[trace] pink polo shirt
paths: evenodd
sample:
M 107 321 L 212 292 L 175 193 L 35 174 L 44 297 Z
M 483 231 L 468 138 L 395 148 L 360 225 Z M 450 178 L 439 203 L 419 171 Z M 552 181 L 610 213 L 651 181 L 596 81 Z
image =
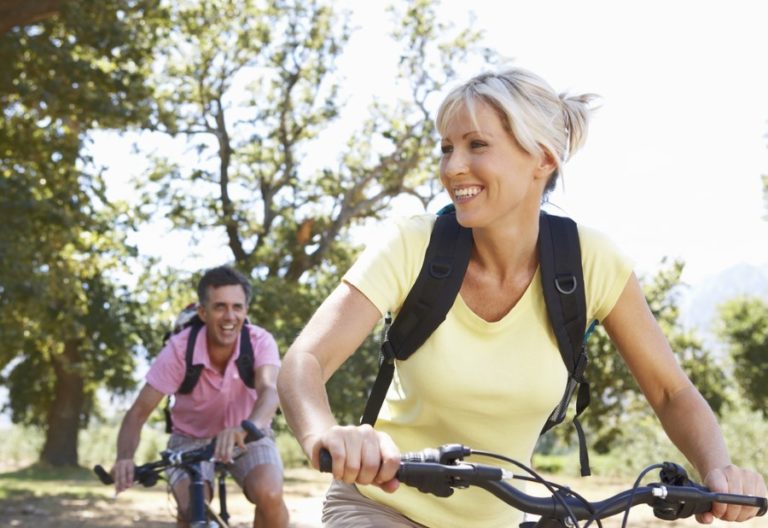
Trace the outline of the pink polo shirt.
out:
M 240 378 L 235 362 L 240 352 L 240 336 L 235 346 L 235 352 L 230 359 L 223 374 L 211 367 L 207 349 L 206 329 L 204 325 L 197 336 L 193 357 L 193 364 L 204 364 L 201 375 L 193 391 L 188 395 L 176 394 L 171 412 L 173 432 L 196 438 L 212 438 L 225 428 L 236 426 L 250 415 L 258 396 L 256 390 L 248 388 Z M 146 377 L 146 383 L 164 394 L 175 394 L 184 379 L 186 347 L 191 329 L 187 329 L 170 338 L 166 345 L 152 363 Z M 269 332 L 255 325 L 248 325 L 254 353 L 254 369 L 266 365 L 280 366 L 279 352 L 275 340 Z

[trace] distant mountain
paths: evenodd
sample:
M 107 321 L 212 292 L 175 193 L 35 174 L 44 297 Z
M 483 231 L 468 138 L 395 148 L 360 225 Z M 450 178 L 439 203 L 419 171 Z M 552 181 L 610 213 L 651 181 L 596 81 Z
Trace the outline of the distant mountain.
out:
M 714 331 L 718 316 L 718 307 L 725 302 L 734 298 L 742 296 L 754 296 L 763 298 L 768 303 L 768 263 L 761 266 L 746 264 L 740 264 L 726 269 L 693 285 L 684 292 L 680 303 L 681 317 L 681 322 L 685 327 L 696 330 L 699 335 L 707 341 L 714 338 Z

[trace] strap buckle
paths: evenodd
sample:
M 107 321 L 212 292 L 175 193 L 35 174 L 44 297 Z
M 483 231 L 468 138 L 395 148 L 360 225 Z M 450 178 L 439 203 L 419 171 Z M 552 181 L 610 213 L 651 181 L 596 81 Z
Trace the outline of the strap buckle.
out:
M 580 384 L 585 382 L 584 373 L 589 363 L 589 359 L 587 354 L 583 345 L 582 345 L 579 350 L 573 372 L 572 377 L 574 380 Z
M 396 357 L 394 352 L 394 348 L 392 347 L 391 342 L 387 339 L 382 343 L 381 348 L 381 363 L 393 364 Z
M 556 289 L 562 294 L 566 295 L 570 295 L 576 291 L 578 285 L 578 281 L 575 275 L 570 273 L 568 274 L 559 274 L 555 276 L 554 281 Z

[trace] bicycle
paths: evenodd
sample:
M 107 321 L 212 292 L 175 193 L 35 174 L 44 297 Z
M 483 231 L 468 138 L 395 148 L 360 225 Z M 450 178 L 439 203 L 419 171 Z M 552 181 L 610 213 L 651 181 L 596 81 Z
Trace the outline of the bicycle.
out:
M 207 528 L 212 525 L 227 528 L 230 516 L 227 510 L 226 497 L 226 480 L 227 470 L 224 464 L 216 462 L 215 469 L 218 479 L 219 510 L 217 514 L 205 499 L 205 483 L 201 470 L 201 463 L 212 460 L 215 451 L 216 439 L 214 438 L 209 444 L 193 450 L 181 451 L 163 450 L 160 454 L 160 460 L 143 464 L 134 468 L 134 481 L 146 487 L 153 487 L 159 480 L 164 479 L 162 472 L 167 469 L 175 467 L 182 469 L 190 476 L 190 493 L 191 515 L 190 525 L 194 528 Z M 253 442 L 265 437 L 264 433 L 248 420 L 244 420 L 241 425 L 247 432 L 245 443 Z M 101 482 L 106 485 L 115 484 L 112 477 L 101 465 L 97 465 L 92 469 Z
M 417 452 L 403 454 L 396 478 L 405 485 L 416 487 L 419 491 L 445 497 L 452 495 L 455 489 L 476 486 L 489 492 L 507 504 L 527 514 L 540 515 L 539 520 L 520 523 L 520 528 L 579 528 L 579 521 L 586 521 L 581 528 L 586 528 L 594 523 L 602 528 L 600 520 L 624 512 L 622 527 L 626 526 L 630 508 L 642 504 L 652 506 L 655 517 L 670 521 L 685 518 L 695 514 L 709 512 L 714 502 L 756 507 L 758 516 L 764 515 L 768 509 L 768 499 L 760 497 L 712 492 L 705 487 L 690 480 L 683 466 L 670 462 L 650 465 L 641 472 L 632 487 L 602 501 L 588 501 L 570 489 L 545 480 L 532 469 L 510 458 L 494 453 L 476 450 L 459 444 L 446 444 L 436 449 L 430 448 Z M 519 475 L 495 466 L 463 462 L 464 458 L 472 455 L 490 457 L 510 463 L 522 469 L 531 476 Z M 539 497 L 527 494 L 508 483 L 509 478 L 537 482 L 545 486 L 553 496 Z M 332 458 L 327 449 L 320 449 L 320 471 L 331 472 Z M 640 486 L 643 477 L 653 469 L 660 469 L 660 482 Z

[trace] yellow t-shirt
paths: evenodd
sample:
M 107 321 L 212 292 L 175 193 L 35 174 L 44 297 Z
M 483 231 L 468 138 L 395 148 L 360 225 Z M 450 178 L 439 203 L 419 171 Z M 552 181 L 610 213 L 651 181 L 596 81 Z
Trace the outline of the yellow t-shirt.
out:
M 406 361 L 397 361 L 395 376 L 379 415 L 375 428 L 390 434 L 403 453 L 453 442 L 502 454 L 525 463 L 529 461 L 543 425 L 561 398 L 566 384 L 567 374 L 548 318 L 538 269 L 525 293 L 512 310 L 498 322 L 487 322 L 470 310 L 459 295 L 442 323 L 419 350 Z M 389 232 L 371 243 L 342 279 L 358 288 L 382 313 L 398 311 L 420 271 L 435 215 L 421 215 L 394 221 Z M 520 521 L 520 513 L 480 488 L 459 489 L 450 498 L 439 498 L 403 484 L 395 494 L 389 494 L 374 486 L 359 486 L 364 495 L 395 508 L 414 521 L 433 527 L 515 527 Z M 614 306 L 631 272 L 631 265 L 603 235 L 579 225 L 588 320 L 605 318 Z

